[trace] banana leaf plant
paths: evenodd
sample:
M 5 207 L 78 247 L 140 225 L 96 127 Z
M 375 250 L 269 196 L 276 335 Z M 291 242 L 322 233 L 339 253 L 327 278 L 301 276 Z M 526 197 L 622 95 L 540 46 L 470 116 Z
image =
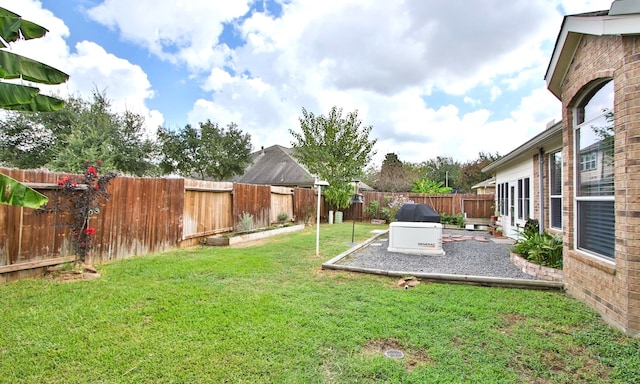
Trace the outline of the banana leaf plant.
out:
M 9 44 L 21 40 L 28 40 L 42 37 L 48 32 L 46 28 L 27 20 L 8 10 L 0 7 L 0 79 L 7 80 L 22 80 L 32 83 L 52 85 L 66 82 L 69 76 L 65 73 L 47 65 L 14 53 L 7 51 Z M 61 109 L 64 104 L 63 100 L 40 94 L 40 89 L 34 86 L 20 84 L 3 81 L 0 84 L 0 108 L 9 110 L 41 112 L 47 112 Z M 0 203 L 34 208 L 38 208 L 49 200 L 45 196 L 8 176 L 0 174 Z
M 29 82 L 49 85 L 65 83 L 69 78 L 68 74 L 42 63 L 8 51 L 9 43 L 15 42 L 20 39 L 28 40 L 43 37 L 49 30 L 32 22 L 25 20 L 20 16 L 3 8 L 0 8 L 0 79 L 10 80 L 21 79 Z M 40 90 L 36 87 L 13 83 L 9 83 L 2 81 L 0 85 L 0 108 L 12 110 L 45 112 L 58 110 L 63 107 L 63 101 L 55 98 L 40 94 Z
M 16 180 L 4 174 L 0 174 L 0 203 L 15 206 L 37 209 L 48 202 L 48 198 L 44 195 Z

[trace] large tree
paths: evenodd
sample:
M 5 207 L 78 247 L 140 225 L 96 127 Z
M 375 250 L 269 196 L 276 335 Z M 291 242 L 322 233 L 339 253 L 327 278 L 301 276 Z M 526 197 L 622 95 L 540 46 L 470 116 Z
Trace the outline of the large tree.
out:
M 45 28 L 27 20 L 23 20 L 20 16 L 3 8 L 0 8 L 0 76 L 3 80 L 0 84 L 0 108 L 11 110 L 32 111 L 53 111 L 62 108 L 63 101 L 55 98 L 40 94 L 39 88 L 30 85 L 18 84 L 5 80 L 21 80 L 29 83 L 50 84 L 59 84 L 67 82 L 69 75 L 45 64 L 8 51 L 9 43 L 15 42 L 20 39 L 28 40 L 42 37 L 49 31 Z M 46 203 L 48 199 L 43 195 L 6 175 L 0 174 L 0 203 L 36 208 Z
M 227 180 L 234 176 L 242 173 L 251 160 L 250 154 L 251 150 L 250 135 L 241 131 L 235 123 L 230 123 L 226 128 L 222 128 L 208 120 L 204 123 L 200 122 L 197 128 L 187 124 L 184 129 L 176 132 L 160 127 L 158 131 L 158 138 L 161 148 L 161 156 L 160 167 L 164 173 L 176 173 L 186 177 L 197 177 L 201 179 L 211 178 L 215 180 Z
M 67 99 L 63 108 L 54 112 L 10 112 L 0 120 L 0 160 L 5 164 L 21 168 L 34 168 L 43 167 L 66 172 L 82 172 L 84 162 L 88 159 L 102 160 L 104 170 L 139 176 L 153 175 L 157 173 L 157 167 L 153 163 L 156 150 L 154 142 L 145 136 L 144 117 L 129 111 L 122 112 L 113 112 L 105 94 L 95 90 L 90 100 L 73 97 Z
M 471 188 L 472 186 L 488 179 L 490 176 L 482 172 L 482 168 L 495 161 L 501 157 L 498 153 L 494 154 L 480 152 L 478 158 L 478 159 L 466 162 L 461 166 L 460 171 L 456 179 L 456 184 L 459 189 L 464 192 L 471 192 Z
M 412 181 L 416 176 L 414 172 L 401 161 L 400 161 L 396 153 L 387 153 L 382 163 L 378 179 L 375 188 L 381 191 L 390 192 L 407 192 L 411 187 Z
M 78 113 L 73 122 L 69 136 L 65 140 L 64 147 L 56 157 L 52 164 L 53 169 L 76 171 L 82 171 L 86 159 L 98 159 L 102 161 L 102 167 L 103 171 L 116 172 L 137 176 L 143 176 L 152 175 L 156 173 L 153 163 L 156 150 L 154 142 L 145 136 L 144 117 L 130 111 L 114 112 L 111 107 L 111 102 L 104 93 L 94 89 L 91 100 L 81 100 Z
M 344 206 L 345 193 L 338 193 L 332 194 L 330 189 L 346 190 L 346 186 L 356 179 L 362 176 L 366 167 L 375 153 L 373 149 L 377 140 L 369 138 L 372 126 L 363 126 L 358 117 L 357 111 L 350 112 L 343 116 L 342 110 L 334 106 L 327 115 L 315 115 L 303 108 L 302 115 L 299 119 L 301 131 L 289 130 L 294 139 L 291 144 L 294 150 L 292 154 L 309 172 L 322 179 L 327 180 L 330 184 L 328 191 L 329 195 L 341 196 L 338 201 L 329 201 L 336 206 Z
M 454 161 L 452 157 L 442 156 L 436 156 L 438 157 L 425 161 L 416 166 L 419 169 L 420 177 L 429 180 L 436 182 L 442 182 L 445 187 L 450 187 L 453 189 L 458 189 L 458 185 L 456 183 L 461 167 L 460 162 Z
M 68 98 L 62 109 L 51 112 L 29 112 L 7 111 L 0 120 L 0 162 L 7 165 L 23 169 L 30 169 L 44 167 L 54 159 L 56 155 L 63 147 L 71 131 L 71 127 L 76 120 L 80 109 L 79 100 Z

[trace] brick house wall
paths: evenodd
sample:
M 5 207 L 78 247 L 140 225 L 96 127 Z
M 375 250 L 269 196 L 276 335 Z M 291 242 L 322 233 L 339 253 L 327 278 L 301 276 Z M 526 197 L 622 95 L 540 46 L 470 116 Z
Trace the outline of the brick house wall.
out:
M 532 195 L 533 206 L 532 209 L 532 218 L 536 219 L 540 218 L 541 203 L 540 198 L 540 187 L 539 183 L 540 177 L 540 171 L 539 167 L 540 155 L 534 155 L 532 160 L 533 164 Z M 542 228 L 547 228 L 546 223 L 540 221 L 540 225 L 544 227 Z M 543 170 L 543 178 L 546 176 Z
M 549 151 L 542 154 L 542 160 L 540 159 L 540 154 L 534 155 L 532 160 L 533 162 L 533 203 L 533 211 L 532 218 L 540 220 L 540 226 L 550 233 L 559 234 L 563 234 L 550 228 L 550 220 L 549 216 L 550 206 L 549 195 L 550 197 L 549 182 Z M 541 209 L 540 192 L 541 187 L 543 190 L 544 199 L 543 204 L 543 213 L 542 218 L 540 212 Z M 540 161 L 542 161 L 542 180 L 540 178 L 541 171 L 540 166 Z M 542 182 L 542 186 L 540 186 L 540 179 Z
M 540 211 L 541 207 L 540 200 L 540 188 L 543 188 L 543 213 L 540 225 L 548 232 L 555 235 L 563 236 L 563 231 L 556 228 L 551 228 L 550 216 L 550 169 L 551 163 L 550 154 L 555 153 L 560 149 L 551 147 L 550 150 L 543 151 L 542 158 L 542 179 L 540 179 L 540 155 L 538 154 L 533 156 L 534 173 L 533 174 L 534 183 L 532 183 L 534 196 L 533 213 L 532 217 L 539 220 L 541 217 Z M 540 181 L 542 182 L 542 186 L 540 186 Z
M 568 293 L 598 311 L 606 321 L 632 335 L 640 335 L 640 36 L 605 36 L 583 35 L 561 86 L 561 93 L 563 121 L 563 204 L 564 264 L 565 287 Z M 574 220 L 574 123 L 573 108 L 577 106 L 586 91 L 594 81 L 610 78 L 614 80 L 615 172 L 614 178 L 615 192 L 615 260 L 611 261 L 589 255 L 574 248 L 575 233 Z

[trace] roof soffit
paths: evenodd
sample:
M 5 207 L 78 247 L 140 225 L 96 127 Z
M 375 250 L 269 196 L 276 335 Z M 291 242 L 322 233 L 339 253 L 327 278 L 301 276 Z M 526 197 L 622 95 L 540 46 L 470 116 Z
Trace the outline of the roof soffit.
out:
M 633 35 L 640 34 L 640 13 L 615 15 L 607 15 L 605 10 L 588 14 L 574 15 L 565 16 L 545 75 L 548 89 L 559 99 L 561 98 L 561 85 L 572 61 L 583 35 L 593 35 L 597 36 L 612 35 Z

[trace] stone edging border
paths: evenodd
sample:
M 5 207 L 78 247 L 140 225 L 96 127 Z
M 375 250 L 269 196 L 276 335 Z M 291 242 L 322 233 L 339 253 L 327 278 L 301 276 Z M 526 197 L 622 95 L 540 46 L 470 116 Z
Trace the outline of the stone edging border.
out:
M 322 270 L 337 270 L 342 271 L 364 273 L 387 276 L 400 277 L 412 276 L 421 280 L 435 282 L 487 286 L 530 289 L 553 290 L 564 290 L 564 283 L 556 281 L 521 279 L 488 277 L 482 276 L 458 275 L 431 273 L 424 273 L 412 271 L 391 271 L 356 267 L 337 264 L 340 260 L 361 248 L 367 246 L 389 230 L 381 231 L 370 238 L 322 264 Z
M 511 252 L 510 255 L 510 259 L 513 265 L 520 269 L 522 272 L 534 277 L 545 280 L 550 281 L 563 282 L 563 274 L 562 270 L 538 265 L 530 262 L 519 255 L 515 253 Z
M 301 230 L 305 228 L 304 224 L 291 226 L 252 233 L 231 237 L 227 237 L 219 236 L 206 238 L 203 242 L 207 245 L 218 246 L 228 246 L 262 239 L 273 236 L 292 232 Z

